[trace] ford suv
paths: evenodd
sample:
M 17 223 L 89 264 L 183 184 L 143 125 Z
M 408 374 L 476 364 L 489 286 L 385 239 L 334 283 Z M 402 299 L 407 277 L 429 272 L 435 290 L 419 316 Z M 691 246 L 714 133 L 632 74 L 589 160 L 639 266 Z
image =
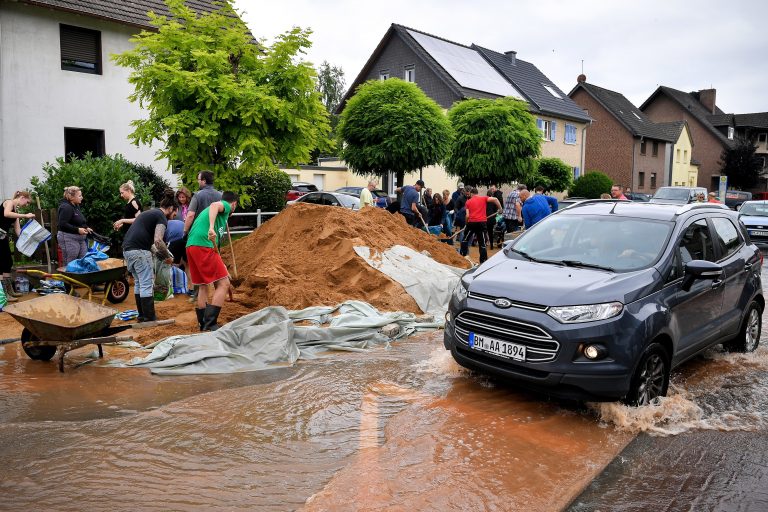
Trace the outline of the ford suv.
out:
M 759 343 L 764 302 L 761 285 L 762 252 L 753 244 L 736 214 L 720 204 L 704 203 L 673 205 L 601 200 L 584 201 L 546 217 L 482 265 L 466 272 L 455 289 L 446 318 L 444 344 L 458 363 L 465 367 L 511 379 L 520 384 L 554 396 L 584 400 L 622 400 L 633 405 L 644 405 L 667 393 L 671 369 L 714 345 L 721 344 L 729 351 L 753 352 Z

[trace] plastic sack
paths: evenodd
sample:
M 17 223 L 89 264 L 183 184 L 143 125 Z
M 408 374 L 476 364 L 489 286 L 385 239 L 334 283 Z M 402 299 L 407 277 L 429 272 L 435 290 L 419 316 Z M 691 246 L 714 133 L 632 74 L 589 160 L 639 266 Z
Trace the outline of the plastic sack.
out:
M 153 293 L 155 301 L 162 301 L 172 297 L 173 295 L 173 290 L 171 284 L 171 265 L 156 257 L 154 257 L 154 271 L 155 279 Z
M 186 273 L 177 267 L 171 267 L 171 272 L 172 290 L 174 294 L 179 295 L 183 294 L 187 294 L 189 291 Z
M 18 238 L 15 245 L 17 250 L 26 256 L 31 257 L 37 249 L 40 244 L 50 239 L 52 234 L 35 220 L 31 219 L 22 227 Z
M 77 259 L 70 262 L 66 267 L 66 272 L 77 273 L 82 273 L 97 272 L 101 270 L 96 261 L 104 260 L 108 258 L 107 254 L 92 247 L 83 258 Z
M 7 303 L 7 300 L 6 295 L 4 291 L 2 283 L 0 283 L 0 310 L 1 312 Z

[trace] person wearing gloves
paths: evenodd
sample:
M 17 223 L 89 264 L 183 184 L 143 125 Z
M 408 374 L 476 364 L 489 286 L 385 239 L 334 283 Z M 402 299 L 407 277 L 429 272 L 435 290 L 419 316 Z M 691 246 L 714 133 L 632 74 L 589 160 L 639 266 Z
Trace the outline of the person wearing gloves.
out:
M 21 214 L 17 213 L 17 208 L 27 206 L 31 201 L 31 197 L 28 191 L 16 191 L 13 198 L 3 201 L 2 206 L 3 215 L 0 218 L 0 272 L 2 272 L 2 284 L 6 294 L 7 300 L 11 302 L 17 301 L 17 297 L 23 295 L 14 289 L 11 277 L 11 272 L 13 264 L 13 256 L 10 248 L 9 237 L 12 228 L 18 238 L 21 230 L 19 219 L 31 219 L 36 217 L 33 213 Z
M 153 251 L 161 259 L 170 264 L 173 258 L 164 241 L 168 220 L 178 211 L 173 191 L 169 189 L 165 191 L 159 207 L 147 211 L 138 216 L 130 226 L 125 236 L 122 247 L 124 259 L 128 270 L 134 278 L 134 291 L 136 302 L 136 308 L 139 314 L 138 322 L 152 321 L 157 320 L 154 305 L 154 270 Z
M 66 267 L 71 261 L 82 258 L 87 254 L 86 236 L 93 231 L 87 225 L 86 219 L 80 208 L 83 198 L 81 189 L 77 185 L 64 188 L 64 196 L 58 207 L 57 214 L 58 230 L 57 241 L 62 254 L 62 260 L 59 266 Z

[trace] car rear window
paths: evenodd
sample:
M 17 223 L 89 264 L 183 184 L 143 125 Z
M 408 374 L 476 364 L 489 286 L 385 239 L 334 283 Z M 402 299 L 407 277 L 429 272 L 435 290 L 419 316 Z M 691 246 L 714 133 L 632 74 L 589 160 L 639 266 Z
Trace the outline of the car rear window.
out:
M 653 197 L 655 199 L 660 199 L 682 201 L 687 201 L 690 197 L 691 191 L 687 189 L 661 188 L 663 189 L 659 189 Z

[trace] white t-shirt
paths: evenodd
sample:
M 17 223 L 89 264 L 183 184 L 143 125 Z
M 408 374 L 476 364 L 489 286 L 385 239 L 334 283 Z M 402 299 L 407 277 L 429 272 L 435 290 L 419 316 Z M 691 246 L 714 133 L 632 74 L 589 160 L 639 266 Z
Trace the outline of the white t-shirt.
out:
M 373 199 L 371 192 L 370 192 L 367 187 L 361 190 L 360 197 L 360 208 L 367 206 L 374 206 Z

